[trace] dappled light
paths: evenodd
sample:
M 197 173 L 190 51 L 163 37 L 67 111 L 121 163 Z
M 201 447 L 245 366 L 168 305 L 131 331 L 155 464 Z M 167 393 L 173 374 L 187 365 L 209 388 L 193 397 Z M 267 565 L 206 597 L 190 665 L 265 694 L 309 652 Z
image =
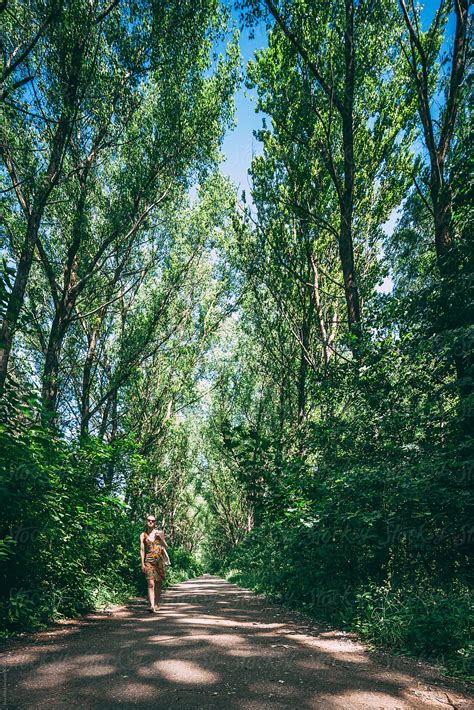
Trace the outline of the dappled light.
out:
M 141 620 L 146 608 L 143 600 L 136 599 L 107 617 L 70 631 L 61 644 L 49 644 L 45 632 L 36 634 L 33 651 L 25 654 L 20 650 L 4 654 L 1 661 L 7 672 L 8 707 L 26 707 L 32 690 L 38 707 L 52 702 L 98 708 L 113 702 L 125 703 L 131 700 L 141 708 L 151 701 L 166 706 L 229 708 L 285 706 L 298 707 L 433 708 L 442 691 L 432 687 L 434 671 L 406 660 L 404 668 L 394 669 L 377 661 L 358 643 L 350 639 L 341 640 L 340 632 L 321 629 L 305 617 L 288 612 L 214 576 L 206 576 L 171 587 L 164 595 L 161 611 L 144 625 Z M 187 626 L 182 616 L 173 614 L 173 608 L 188 599 Z M 455 694 L 457 707 L 468 707 L 462 694 Z M 271 623 L 276 614 L 284 616 L 280 624 Z M 218 600 L 228 601 L 226 608 L 218 607 Z M 245 597 L 246 605 L 238 604 Z

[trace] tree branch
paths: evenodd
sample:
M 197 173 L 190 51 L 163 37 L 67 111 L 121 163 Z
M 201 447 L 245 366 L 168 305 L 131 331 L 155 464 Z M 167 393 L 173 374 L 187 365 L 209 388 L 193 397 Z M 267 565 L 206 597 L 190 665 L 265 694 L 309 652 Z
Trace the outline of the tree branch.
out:
M 271 0 L 264 0 L 269 11 L 287 38 L 294 47 L 306 64 L 316 80 L 319 84 L 327 96 L 336 106 L 341 113 L 343 112 L 343 105 L 333 86 L 328 84 L 316 65 L 310 58 L 308 53 L 296 36 L 296 34 L 289 29 L 286 23 L 274 4 Z

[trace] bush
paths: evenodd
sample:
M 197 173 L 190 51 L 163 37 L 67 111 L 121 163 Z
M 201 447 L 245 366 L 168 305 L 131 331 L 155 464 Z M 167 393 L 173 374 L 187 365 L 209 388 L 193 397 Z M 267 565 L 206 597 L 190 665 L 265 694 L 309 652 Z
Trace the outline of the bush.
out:
M 407 653 L 428 659 L 465 678 L 473 675 L 472 659 L 473 646 L 472 642 L 474 622 L 474 605 L 468 588 L 458 584 L 448 591 L 431 587 L 427 582 L 416 587 L 394 590 L 372 586 L 361 590 L 356 596 L 356 604 L 352 615 L 348 620 L 352 627 L 365 639 L 385 646 L 395 651 Z
M 465 677 L 471 674 L 472 602 L 470 597 L 468 551 L 472 536 L 467 491 L 464 478 L 465 461 L 449 461 L 452 452 L 447 451 L 446 459 L 439 456 L 405 465 L 361 467 L 344 472 L 321 470 L 317 481 L 292 500 L 278 518 L 272 512 L 216 565 L 229 580 L 268 595 L 288 605 L 304 609 L 316 617 L 358 632 L 365 639 L 393 650 L 433 660 L 455 674 Z

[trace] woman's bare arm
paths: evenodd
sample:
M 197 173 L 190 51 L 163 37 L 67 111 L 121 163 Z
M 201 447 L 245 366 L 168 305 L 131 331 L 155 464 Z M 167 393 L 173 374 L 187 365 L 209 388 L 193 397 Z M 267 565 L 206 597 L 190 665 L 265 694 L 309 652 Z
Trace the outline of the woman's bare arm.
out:
M 140 551 L 141 563 L 142 567 L 143 567 L 145 563 L 144 560 L 145 555 L 144 542 L 144 533 L 141 533 L 140 536 Z

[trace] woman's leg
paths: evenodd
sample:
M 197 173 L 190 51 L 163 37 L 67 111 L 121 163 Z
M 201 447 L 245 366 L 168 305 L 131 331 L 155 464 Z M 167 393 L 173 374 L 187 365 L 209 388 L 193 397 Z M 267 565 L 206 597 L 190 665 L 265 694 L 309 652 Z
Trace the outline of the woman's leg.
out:
M 150 604 L 150 608 L 154 610 L 155 600 L 154 582 L 153 578 L 149 578 L 147 579 L 148 593 L 148 599 Z
M 161 594 L 161 579 L 157 580 L 155 580 L 155 591 L 154 589 L 155 597 L 155 602 L 156 606 L 159 606 L 160 602 Z

